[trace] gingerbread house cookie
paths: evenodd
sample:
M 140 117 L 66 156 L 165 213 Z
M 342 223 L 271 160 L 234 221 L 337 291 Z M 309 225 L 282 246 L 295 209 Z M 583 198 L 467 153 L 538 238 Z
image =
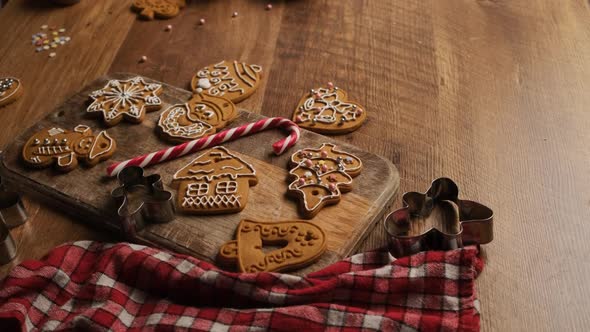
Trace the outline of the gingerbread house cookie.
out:
M 116 141 L 108 135 L 106 131 L 101 131 L 98 135 L 94 135 L 89 127 L 84 125 L 77 125 L 72 132 L 56 127 L 43 130 L 33 135 L 25 144 L 22 151 L 22 157 L 25 163 L 30 166 L 39 168 L 48 167 L 54 164 L 59 171 L 72 171 L 78 164 L 78 160 L 83 161 L 86 165 L 92 166 L 103 160 L 110 158 L 116 149 Z
M 293 181 L 289 184 L 288 193 L 293 196 L 298 198 L 300 202 L 300 211 L 302 216 L 309 219 L 313 218 L 324 206 L 338 203 L 341 198 L 341 193 L 352 190 L 352 178 L 360 174 L 362 167 L 362 163 L 359 158 L 349 153 L 337 150 L 333 144 L 325 143 L 318 149 L 304 149 L 296 152 L 291 156 L 290 164 L 292 168 L 289 173 Z
M 216 64 L 208 66 L 198 71 L 191 81 L 191 87 L 194 92 L 199 93 L 204 93 L 215 96 L 222 96 L 236 103 L 240 102 L 250 96 L 259 86 L 261 79 L 260 75 L 262 70 L 260 66 L 233 61 L 233 62 L 224 60 Z
M 237 265 L 240 272 L 251 273 L 294 270 L 310 264 L 319 259 L 326 249 L 326 236 L 323 230 L 317 225 L 311 222 L 303 221 L 261 222 L 248 220 L 243 220 L 239 223 L 236 233 L 236 240 L 229 241 L 221 247 L 216 260 L 223 265 Z M 262 251 L 263 245 L 279 245 L 284 247 L 267 252 Z
M 22 85 L 20 81 L 16 78 L 12 77 L 6 77 L 4 78 L 0 78 L 0 107 L 7 105 L 17 100 L 22 95 L 23 91 Z
M 128 121 L 135 123 L 139 123 L 143 121 L 146 112 L 160 109 L 162 102 L 159 96 L 162 92 L 162 85 L 154 83 L 146 83 L 142 77 L 136 77 L 128 80 L 110 80 L 104 88 L 95 91 L 90 94 L 92 102 L 87 109 L 87 113 L 100 113 L 108 126 L 113 126 L 121 122 L 124 118 Z
M 367 113 L 363 106 L 355 102 L 348 100 L 347 93 L 343 90 L 330 83 L 327 88 L 323 87 L 310 90 L 310 92 L 301 98 L 293 115 L 293 121 L 297 123 L 300 127 L 316 132 L 326 134 L 342 134 L 351 132 L 357 129 L 363 124 L 367 117 Z
M 182 105 L 174 105 L 162 112 L 158 122 L 158 129 L 164 138 L 174 142 L 191 140 L 215 133 L 219 129 L 225 127 L 228 122 L 237 116 L 236 105 L 226 98 L 198 93 L 193 96 L 188 102 Z
M 234 213 L 243 210 L 247 202 L 249 187 L 257 183 L 256 172 L 252 166 L 223 147 L 215 147 L 202 154 L 176 173 L 173 182 L 178 183 L 177 208 L 183 212 L 198 214 L 211 214 Z

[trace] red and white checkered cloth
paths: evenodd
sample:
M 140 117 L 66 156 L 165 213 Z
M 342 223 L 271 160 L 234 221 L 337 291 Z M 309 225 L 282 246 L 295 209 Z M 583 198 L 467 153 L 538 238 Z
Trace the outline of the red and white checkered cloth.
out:
M 423 330 L 447 331 L 454 330 L 471 331 L 479 329 L 479 315 L 474 280 L 484 266 L 476 248 L 472 247 L 446 252 L 429 252 L 395 260 L 385 251 L 370 252 L 353 256 L 305 277 L 274 273 L 243 274 L 226 272 L 195 258 L 143 246 L 125 243 L 111 244 L 83 241 L 57 247 L 42 261 L 27 261 L 14 268 L 0 286 L 0 331 L 23 330 L 88 330 L 92 331 L 163 330 L 261 331 L 268 330 L 406 331 Z

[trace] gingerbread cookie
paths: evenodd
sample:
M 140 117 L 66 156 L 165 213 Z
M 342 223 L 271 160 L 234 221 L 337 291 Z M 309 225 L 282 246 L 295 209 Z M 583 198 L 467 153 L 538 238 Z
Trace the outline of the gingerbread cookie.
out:
M 177 206 L 181 211 L 198 214 L 213 214 L 234 213 L 243 210 L 247 202 L 249 187 L 257 183 L 256 172 L 252 166 L 223 147 L 215 147 L 202 154 L 188 164 L 174 175 L 173 182 L 179 182 L 177 197 Z
M 0 78 L 0 107 L 7 105 L 17 100 L 22 95 L 23 91 L 22 85 L 19 79 L 11 77 L 4 78 Z
M 222 96 L 236 103 L 240 102 L 250 96 L 258 87 L 261 79 L 260 74 L 262 70 L 260 66 L 243 63 L 225 61 L 208 66 L 198 71 L 196 75 L 192 78 L 191 86 L 194 92 L 198 93 L 203 92 L 215 96 Z
M 161 113 L 158 123 L 158 129 L 166 139 L 177 142 L 191 140 L 215 133 L 219 129 L 225 127 L 228 121 L 232 120 L 238 114 L 235 105 L 229 100 L 225 98 L 207 95 L 200 93 L 194 95 L 185 105 L 176 104 Z
M 72 171 L 78 164 L 78 159 L 90 166 L 94 166 L 99 162 L 110 158 L 116 149 L 116 142 L 105 131 L 101 131 L 98 135 L 94 135 L 89 127 L 84 125 L 77 125 L 72 132 L 59 128 L 45 129 L 33 135 L 26 143 L 23 148 L 22 155 L 23 159 L 27 165 L 40 168 L 48 167 L 55 163 L 58 170 L 65 171 Z
M 325 143 L 318 149 L 305 149 L 298 151 L 292 155 L 290 162 L 292 168 L 290 172 L 290 178 L 294 179 L 288 188 L 288 193 L 300 199 L 300 209 L 302 216 L 309 219 L 313 218 L 320 210 L 324 206 L 340 202 L 341 192 L 346 192 L 352 190 L 352 178 L 360 174 L 362 167 L 362 163 L 359 158 L 351 154 L 337 150 L 333 144 Z
M 147 83 L 140 77 L 136 77 L 128 80 L 110 80 L 104 88 L 95 91 L 90 94 L 90 97 L 93 101 L 87 109 L 88 113 L 98 112 L 102 113 L 105 123 L 109 126 L 113 126 L 119 123 L 124 118 L 129 121 L 135 123 L 140 123 L 144 119 L 146 111 L 152 111 L 160 109 L 162 102 L 159 96 L 162 92 L 162 85 L 154 83 Z
M 359 128 L 367 118 L 367 113 L 363 106 L 349 100 L 345 91 L 329 83 L 328 88 L 323 88 L 313 89 L 301 99 L 293 115 L 293 121 L 297 123 L 300 127 L 316 132 L 326 134 L 342 134 L 351 132 Z
M 217 257 L 218 262 L 224 265 L 237 265 L 240 272 L 250 273 L 294 270 L 310 264 L 317 260 L 326 251 L 326 236 L 324 232 L 318 225 L 305 221 L 259 222 L 248 220 L 242 220 L 238 226 L 236 233 L 236 240 L 227 242 L 221 247 Z M 265 253 L 262 249 L 263 245 L 283 245 L 287 243 L 285 247 Z
M 143 19 L 149 20 L 153 20 L 155 18 L 165 19 L 169 19 L 175 17 L 180 11 L 180 9 L 186 6 L 186 0 L 133 0 L 132 7 L 133 10 L 139 13 L 139 17 Z

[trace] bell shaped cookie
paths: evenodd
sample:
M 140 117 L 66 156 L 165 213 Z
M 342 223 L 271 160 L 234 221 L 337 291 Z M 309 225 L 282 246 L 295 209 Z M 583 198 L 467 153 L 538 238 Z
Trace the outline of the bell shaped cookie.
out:
M 259 85 L 261 80 L 261 66 L 234 61 L 224 61 L 208 66 L 198 71 L 191 81 L 191 88 L 196 93 L 204 93 L 215 96 L 221 96 L 227 98 L 236 104 L 252 95 Z
M 225 243 L 219 250 L 217 261 L 224 265 L 237 265 L 240 272 L 252 273 L 294 270 L 310 264 L 319 259 L 326 249 L 326 234 L 318 225 L 305 221 L 260 222 L 249 220 L 243 220 L 239 223 L 236 233 L 236 239 Z M 261 249 L 264 245 L 279 246 L 284 247 L 266 253 Z

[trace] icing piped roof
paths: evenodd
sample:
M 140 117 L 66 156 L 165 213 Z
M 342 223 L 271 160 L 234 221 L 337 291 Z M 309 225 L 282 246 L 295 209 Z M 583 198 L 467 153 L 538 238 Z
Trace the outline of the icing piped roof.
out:
M 238 157 L 231 153 L 225 147 L 215 147 L 200 155 L 180 170 L 174 176 L 174 180 L 191 179 L 198 181 L 204 179 L 208 181 L 224 176 L 228 176 L 234 180 L 238 177 L 243 176 L 255 176 L 255 171 L 252 166 Z

